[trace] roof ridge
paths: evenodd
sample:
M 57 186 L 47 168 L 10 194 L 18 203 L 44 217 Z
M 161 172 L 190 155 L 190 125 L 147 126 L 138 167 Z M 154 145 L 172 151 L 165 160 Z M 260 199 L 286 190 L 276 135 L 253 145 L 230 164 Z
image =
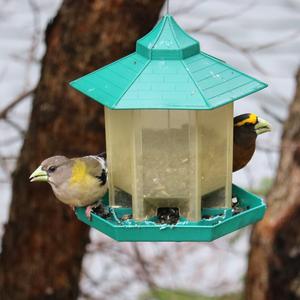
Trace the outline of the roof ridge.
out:
M 173 26 L 170 26 L 170 29 L 173 37 L 177 45 L 178 49 L 180 49 L 180 47 L 179 40 L 178 42 L 177 36 L 174 31 Z M 173 20 L 172 16 L 169 16 L 169 20 L 173 21 Z
M 142 69 L 138 72 L 136 76 L 124 91 L 119 97 L 115 103 L 113 104 L 112 109 L 116 107 L 117 107 L 118 103 L 120 102 L 122 98 L 133 85 L 135 82 L 143 72 L 147 66 L 148 66 L 151 61 L 151 59 L 148 59 L 147 63 L 144 65 Z
M 185 63 L 184 60 L 181 60 L 181 61 L 190 77 L 196 87 L 203 98 L 203 99 L 205 103 L 210 110 L 211 106 L 208 102 L 208 101 L 205 96 L 204 93 L 200 87 L 199 87 L 191 73 L 189 68 L 188 67 Z
M 175 18 L 171 15 L 169 15 L 171 21 L 172 21 L 173 24 L 172 31 L 174 26 L 175 27 L 179 30 L 181 30 L 179 31 L 190 39 L 194 41 L 195 43 L 200 44 L 198 40 L 193 37 L 193 36 L 189 34 L 176 22 Z
M 150 59 L 152 59 L 152 51 L 157 43 L 163 32 L 166 25 L 167 19 L 165 15 L 161 20 L 161 22 L 163 22 L 162 26 L 159 33 L 156 38 L 154 43 L 153 44 L 150 49 L 151 49 L 150 52 Z

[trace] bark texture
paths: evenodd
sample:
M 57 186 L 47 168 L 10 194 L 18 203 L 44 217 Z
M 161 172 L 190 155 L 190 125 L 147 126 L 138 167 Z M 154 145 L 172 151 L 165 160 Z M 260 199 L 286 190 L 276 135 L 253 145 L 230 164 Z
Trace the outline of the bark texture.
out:
M 103 65 L 111 62 L 133 51 L 136 39 L 148 32 L 156 22 L 164 0 L 89 0 L 79 1 L 65 0 L 56 17 L 46 31 L 47 50 L 42 63 L 41 78 L 35 93 L 30 123 L 13 178 L 13 193 L 8 225 L 6 223 L 2 252 L 0 258 L 0 299 L 7 300 L 76 299 L 78 295 L 78 286 L 82 259 L 88 239 L 88 227 L 76 220 L 73 212 L 55 199 L 48 184 L 31 184 L 28 179 L 30 174 L 40 163 L 43 159 L 56 154 L 62 154 L 71 157 L 103 152 L 105 145 L 103 108 L 98 104 L 88 99 L 67 86 L 68 82 Z
M 300 299 L 300 72 L 298 72 L 297 79 L 297 91 L 293 102 L 290 107 L 289 116 L 285 124 L 282 138 L 281 153 L 281 157 L 275 182 L 271 191 L 268 197 L 268 208 L 265 218 L 255 226 L 251 240 L 251 247 L 248 270 L 246 291 L 247 299 L 252 300 L 289 300 Z

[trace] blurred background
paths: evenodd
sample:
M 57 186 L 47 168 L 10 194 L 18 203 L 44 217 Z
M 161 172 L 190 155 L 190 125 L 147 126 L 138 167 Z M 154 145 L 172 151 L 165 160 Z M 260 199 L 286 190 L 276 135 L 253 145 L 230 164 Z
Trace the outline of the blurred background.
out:
M 35 191 L 36 187 L 29 186 L 28 176 L 43 158 L 59 153 L 74 156 L 80 154 L 97 153 L 103 145 L 103 124 L 102 111 L 68 87 L 67 82 L 116 59 L 134 50 L 134 41 L 148 31 L 166 11 L 165 1 L 125 0 L 62 1 L 58 0 L 0 0 L 0 190 L 0 235 L 3 239 L 0 261 L 0 299 L 7 299 L 181 299 L 300 299 L 300 236 L 299 217 L 276 216 L 282 209 L 294 214 L 300 204 L 298 156 L 294 155 L 298 150 L 300 114 L 296 75 L 300 64 L 300 0 L 195 0 L 170 0 L 170 12 L 185 30 L 200 41 L 202 50 L 269 84 L 269 88 L 235 103 L 235 114 L 253 112 L 272 123 L 273 131 L 259 138 L 255 156 L 247 167 L 234 174 L 234 183 L 265 197 L 271 209 L 265 220 L 281 220 L 275 224 L 259 225 L 250 238 L 252 228 L 246 228 L 210 243 L 118 243 L 93 230 L 88 231 L 69 211 L 55 200 L 47 186 Z M 292 274 L 286 281 L 278 275 L 276 283 L 271 283 L 273 268 Z M 283 232 L 279 230 L 287 219 L 294 229 Z M 294 237 L 292 245 L 284 241 L 288 234 Z M 298 270 L 289 269 L 290 261 Z M 284 286 L 281 294 L 275 289 Z M 278 229 L 281 235 L 279 241 L 276 235 Z M 275 260 L 276 251 L 280 252 Z M 291 212 L 287 209 L 291 203 Z

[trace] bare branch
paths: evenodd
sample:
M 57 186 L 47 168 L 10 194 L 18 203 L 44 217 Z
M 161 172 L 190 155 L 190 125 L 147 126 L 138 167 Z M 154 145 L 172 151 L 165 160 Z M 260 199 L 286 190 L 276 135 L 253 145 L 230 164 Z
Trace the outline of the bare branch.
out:
M 6 160 L 2 159 L 2 157 L 0 154 L 0 167 L 4 172 L 6 177 L 9 178 L 10 178 L 11 174 L 10 170 L 9 169 L 8 162 Z
M 236 44 L 223 36 L 217 33 L 210 31 L 203 31 L 202 34 L 208 35 L 213 37 L 222 43 L 238 51 L 246 57 L 254 69 L 255 69 L 259 72 L 264 75 L 268 75 L 268 73 L 258 64 L 250 53 L 249 49 L 245 47 L 239 46 L 241 45 Z
M 275 40 L 261 45 L 251 47 L 249 46 L 243 47 L 231 41 L 223 36 L 218 34 L 218 33 L 211 31 L 204 31 L 204 30 L 208 25 L 205 24 L 201 26 L 196 28 L 191 29 L 187 30 L 192 33 L 200 33 L 211 36 L 215 38 L 224 44 L 229 46 L 232 48 L 244 53 L 256 52 L 274 47 L 283 44 L 293 41 L 298 38 L 300 37 L 300 31 L 296 31 L 280 39 Z M 216 18 L 209 19 L 209 20 L 213 20 L 214 22 L 224 20 L 221 16 L 219 20 L 217 16 Z
M 220 42 L 238 51 L 245 56 L 252 66 L 255 69 L 259 72 L 264 75 L 271 75 L 261 67 L 256 61 L 252 55 L 252 53 L 267 49 L 292 41 L 300 37 L 300 30 L 296 31 L 280 39 L 260 45 L 256 46 L 242 46 L 215 32 L 211 31 L 205 31 L 204 29 L 210 25 L 220 21 L 223 21 L 227 19 L 232 19 L 238 17 L 242 14 L 246 13 L 248 11 L 256 5 L 256 0 L 253 0 L 244 7 L 232 13 L 226 15 L 214 17 L 210 18 L 205 21 L 203 25 L 188 30 L 189 32 L 200 33 L 210 36 L 214 38 Z
M 155 290 L 157 287 L 155 283 L 152 278 L 151 274 L 148 269 L 147 267 L 147 263 L 144 259 L 136 243 L 133 243 L 132 246 L 135 254 L 136 260 L 136 261 L 139 265 L 140 269 L 142 272 L 144 281 L 147 283 L 149 289 L 151 290 Z
M 11 54 L 10 57 L 15 60 L 20 61 L 22 63 L 27 63 L 28 61 L 28 57 L 25 57 L 24 53 L 20 54 Z M 40 59 L 36 57 L 32 57 L 31 63 L 34 64 L 40 64 L 41 62 L 41 60 Z
M 226 247 L 222 246 L 224 247 L 217 246 L 219 245 L 214 241 L 206 245 L 213 250 L 224 252 L 230 253 L 231 254 L 235 254 L 233 255 L 244 257 L 244 252 L 242 251 L 236 250 L 238 249 L 233 249 L 233 248 L 227 245 Z
M 23 100 L 29 96 L 34 92 L 35 88 L 30 90 L 29 90 L 19 95 L 10 103 L 1 111 L 0 112 L 0 119 L 5 119 L 7 118 L 7 114 L 16 106 Z
M 7 123 L 12 127 L 23 137 L 25 134 L 25 130 L 17 124 L 17 123 L 10 119 L 6 118 L 5 121 Z
M 16 137 L 12 137 L 7 139 L 0 140 L 0 147 L 10 146 L 20 141 L 20 137 L 18 136 L 14 136 Z
M 275 112 L 263 105 L 261 105 L 262 110 L 267 114 L 270 116 L 276 121 L 280 124 L 283 124 L 284 122 L 284 120 L 275 113 Z
M 224 21 L 230 19 L 232 19 L 238 17 L 247 12 L 251 9 L 256 5 L 257 0 L 253 0 L 245 6 L 232 13 L 225 15 L 220 16 L 212 17 L 206 20 L 203 25 L 201 25 L 198 29 L 198 31 L 202 31 L 203 30 L 212 24 L 213 24 L 220 21 Z
M 0 177 L 0 184 L 11 184 L 11 182 L 7 179 L 1 179 Z
M 215 32 L 211 31 L 201 31 L 201 35 L 202 34 L 214 37 L 215 39 L 228 46 L 232 48 L 240 51 L 241 52 L 248 52 L 248 49 L 243 47 L 238 44 L 235 43 L 231 41 L 225 37 Z
M 252 53 L 262 50 L 270 48 L 286 43 L 299 37 L 300 36 L 300 32 L 298 31 L 290 35 L 276 41 L 275 41 L 254 47 L 244 47 L 231 41 L 223 36 L 215 32 L 211 31 L 200 31 L 201 27 L 196 29 L 192 29 L 191 32 L 201 32 L 202 34 L 214 37 L 217 40 L 233 49 L 237 50 L 238 51 L 244 55 L 248 60 L 252 66 L 254 68 L 262 74 L 265 75 L 270 75 L 259 65 L 251 54 Z
M 15 160 L 19 157 L 15 156 L 0 156 L 0 159 L 5 161 L 14 160 Z
M 115 282 L 116 283 L 112 286 L 111 286 L 109 290 L 105 290 L 104 293 L 106 297 L 106 299 L 111 299 L 111 296 L 115 296 L 114 297 L 119 294 L 123 295 L 122 294 L 122 293 L 124 290 L 125 289 L 132 284 L 132 278 L 125 278 L 121 281 Z M 98 297 L 97 299 L 99 299 Z
M 256 144 L 256 148 L 259 152 L 260 151 L 264 152 L 269 153 L 273 152 L 276 153 L 280 152 L 279 148 L 275 147 L 266 146 L 262 146 L 258 144 L 257 146 Z
M 39 7 L 34 0 L 27 0 L 30 8 L 32 12 L 33 20 L 33 31 L 31 41 L 31 45 L 29 49 L 29 53 L 27 63 L 27 72 L 26 70 L 27 75 L 29 74 L 33 63 L 37 60 L 35 56 L 36 56 L 36 51 L 39 44 L 39 39 L 42 33 L 41 28 L 42 28 L 41 23 L 40 17 L 41 13 Z M 31 77 L 26 75 L 24 85 L 25 87 L 31 84 L 29 81 Z
M 249 48 L 248 50 L 252 52 L 255 52 L 267 49 L 278 46 L 279 45 L 284 44 L 288 42 L 293 41 L 298 38 L 300 37 L 300 31 L 296 31 L 289 35 L 286 35 L 288 36 L 282 38 L 268 43 L 254 47 Z
M 194 1 L 190 4 L 184 7 L 182 7 L 176 10 L 173 10 L 172 13 L 174 15 L 180 15 L 190 13 L 190 11 L 196 9 L 194 8 L 205 3 L 206 2 L 208 2 L 208 0 L 203 0 L 200 2 L 197 0 L 195 1 Z
M 89 294 L 90 293 L 84 292 L 81 290 L 80 291 L 80 295 L 79 299 L 88 300 L 99 300 L 99 299 L 98 297 L 94 297 Z

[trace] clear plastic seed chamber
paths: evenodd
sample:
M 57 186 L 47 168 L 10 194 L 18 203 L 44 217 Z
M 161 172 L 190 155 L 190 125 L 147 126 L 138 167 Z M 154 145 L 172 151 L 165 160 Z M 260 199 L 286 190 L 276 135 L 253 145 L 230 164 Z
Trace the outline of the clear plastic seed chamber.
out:
M 137 220 L 145 220 L 155 215 L 160 207 L 175 207 L 179 209 L 181 215 L 189 220 L 196 221 L 201 219 L 201 207 L 231 207 L 232 135 L 233 131 L 232 114 L 232 104 L 207 112 L 191 110 L 128 110 L 124 111 L 105 109 L 108 165 L 110 170 L 109 189 L 109 202 L 111 206 L 133 207 L 133 218 Z M 211 139 L 212 135 L 216 139 Z
M 105 217 L 92 213 L 91 220 L 86 219 L 83 207 L 76 210 L 77 217 L 82 221 L 119 241 L 210 241 L 261 219 L 265 211 L 265 205 L 260 198 L 232 184 L 233 136 L 233 101 L 265 88 L 266 84 L 237 70 L 224 62 L 201 51 L 199 43 L 182 30 L 172 17 L 167 14 L 154 28 L 149 34 L 137 41 L 136 52 L 107 66 L 71 82 L 71 86 L 105 106 L 106 145 L 109 175 L 109 192 L 103 202 L 110 213 Z

